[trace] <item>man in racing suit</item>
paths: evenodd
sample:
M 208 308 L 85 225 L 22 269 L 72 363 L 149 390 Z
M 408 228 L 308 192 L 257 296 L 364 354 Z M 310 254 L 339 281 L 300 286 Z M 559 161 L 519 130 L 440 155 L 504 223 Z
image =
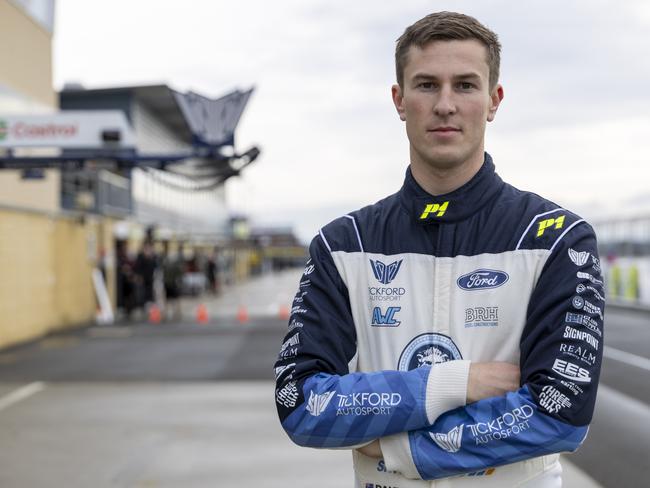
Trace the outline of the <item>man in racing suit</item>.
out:
M 582 218 L 534 194 L 516 189 L 502 181 L 484 147 L 485 122 L 493 120 L 504 92 L 498 82 L 499 44 L 495 35 L 471 17 L 445 11 L 427 16 L 408 28 L 398 41 L 396 55 L 398 85 L 393 86 L 393 99 L 410 141 L 410 162 L 402 188 L 395 194 L 323 226 L 311 244 L 309 259 L 295 297 L 288 330 L 275 367 L 277 382 L 275 397 L 282 426 L 298 445 L 322 448 L 352 448 L 356 487 L 561 486 L 560 452 L 575 450 L 584 440 L 593 413 L 603 347 L 604 294 L 594 231 Z

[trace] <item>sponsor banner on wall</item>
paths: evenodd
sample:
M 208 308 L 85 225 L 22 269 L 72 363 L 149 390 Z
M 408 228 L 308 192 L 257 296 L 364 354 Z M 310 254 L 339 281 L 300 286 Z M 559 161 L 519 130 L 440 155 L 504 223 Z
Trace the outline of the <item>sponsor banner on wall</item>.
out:
M 30 115 L 0 115 L 0 147 L 6 148 L 35 147 L 55 147 L 63 149 L 84 149 L 113 147 L 122 149 L 135 147 L 135 137 L 123 111 L 115 110 L 102 110 L 100 111 L 61 111 L 50 114 Z M 119 140 L 115 140 L 115 135 L 119 135 Z

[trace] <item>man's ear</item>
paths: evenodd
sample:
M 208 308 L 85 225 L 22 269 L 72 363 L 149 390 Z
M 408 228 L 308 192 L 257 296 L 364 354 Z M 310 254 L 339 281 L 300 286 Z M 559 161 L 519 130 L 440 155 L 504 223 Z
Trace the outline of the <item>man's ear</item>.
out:
M 398 113 L 400 120 L 405 121 L 406 119 L 405 112 L 403 106 L 403 99 L 402 88 L 397 84 L 391 86 L 392 99 Z
M 488 112 L 487 121 L 491 122 L 494 120 L 497 110 L 500 104 L 504 97 L 504 93 L 502 85 L 497 84 L 492 91 L 490 98 L 490 106 Z

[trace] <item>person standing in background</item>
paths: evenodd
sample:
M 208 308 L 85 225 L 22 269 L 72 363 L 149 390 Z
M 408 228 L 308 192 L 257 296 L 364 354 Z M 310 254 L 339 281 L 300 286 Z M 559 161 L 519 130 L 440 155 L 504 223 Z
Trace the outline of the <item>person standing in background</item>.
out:
M 154 252 L 153 244 L 149 241 L 145 241 L 141 249 L 136 258 L 134 266 L 134 271 L 139 291 L 139 297 L 138 304 L 146 311 L 148 306 L 155 302 L 154 291 L 154 281 L 155 275 L 158 265 L 158 259 Z

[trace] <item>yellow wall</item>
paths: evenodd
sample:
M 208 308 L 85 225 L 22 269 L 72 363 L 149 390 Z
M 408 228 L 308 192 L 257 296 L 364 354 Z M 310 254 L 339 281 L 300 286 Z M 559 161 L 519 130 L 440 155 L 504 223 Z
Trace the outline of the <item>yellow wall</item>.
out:
M 0 119 L 3 112 L 12 113 L 20 106 L 22 114 L 33 110 L 51 110 L 57 108 L 58 100 L 52 84 L 52 35 L 10 0 L 0 0 L 0 84 L 6 86 L 29 104 L 24 106 L 11 104 L 5 106 L 0 100 Z M 58 170 L 47 170 L 45 179 L 27 181 L 21 180 L 19 171 L 7 170 L 0 170 L 0 204 L 15 206 L 39 210 L 54 211 L 58 210 L 60 205 L 60 174 Z
M 59 209 L 60 205 L 60 194 L 61 180 L 59 170 L 53 169 L 45 170 L 45 178 L 41 180 L 21 180 L 21 171 L 13 170 L 0 170 L 0 205 L 14 206 L 46 211 L 53 212 Z
M 97 250 L 97 245 L 102 237 L 102 228 L 108 225 L 97 221 L 82 221 L 65 217 L 56 217 L 30 212 L 0 209 L 0 348 L 9 345 L 39 337 L 50 331 L 93 321 L 96 311 L 96 304 L 91 277 L 91 272 Z
M 58 104 L 52 81 L 52 37 L 50 33 L 27 15 L 22 9 L 8 0 L 0 0 L 0 67 L 0 82 L 28 97 L 35 100 L 48 107 L 56 107 Z

